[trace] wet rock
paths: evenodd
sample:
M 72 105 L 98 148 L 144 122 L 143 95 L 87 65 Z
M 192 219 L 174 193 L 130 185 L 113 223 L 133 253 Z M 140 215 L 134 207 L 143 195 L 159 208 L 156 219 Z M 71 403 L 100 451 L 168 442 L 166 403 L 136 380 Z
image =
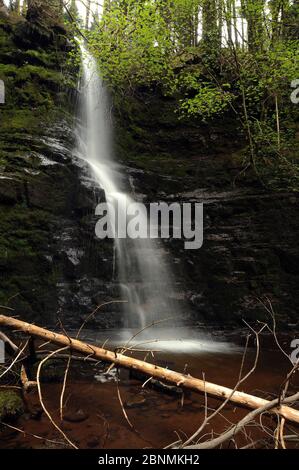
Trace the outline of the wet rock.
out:
M 11 176 L 8 175 L 6 176 L 0 174 L 0 203 L 10 204 L 15 203 L 20 199 L 20 195 L 22 194 L 22 183 L 16 180 Z
M 45 440 L 44 444 L 35 444 L 37 445 L 30 446 L 30 449 L 40 450 L 43 449 L 43 450 L 48 449 L 69 449 L 69 445 L 68 444 L 63 442 L 59 443 L 60 442 L 54 443 L 56 442 L 50 442 L 46 440 Z
M 193 406 L 193 401 L 189 398 L 185 398 L 184 396 L 184 398 L 181 402 L 182 407 L 187 408 L 189 408 Z
M 30 409 L 30 419 L 39 420 L 41 417 L 43 413 L 43 410 L 41 406 L 37 405 L 36 405 Z
M 67 411 L 64 415 L 64 420 L 69 422 L 76 423 L 80 423 L 87 420 L 89 417 L 89 415 L 81 409 L 74 411 Z
M 118 380 L 118 375 L 117 370 L 113 369 L 109 372 L 104 372 L 100 374 L 95 375 L 94 377 L 96 381 L 100 383 L 115 382 Z
M 151 379 L 150 384 L 150 386 L 159 390 L 169 395 L 177 395 L 181 396 L 183 393 L 183 389 L 180 387 L 169 385 L 164 383 L 160 381 L 155 379 Z
M 125 402 L 125 407 L 128 408 L 140 408 L 146 405 L 147 401 L 144 396 L 140 395 L 136 395 L 135 397 L 131 398 Z
M 298 315 L 299 301 L 297 285 L 298 269 L 298 210 L 298 193 L 283 191 L 279 193 L 265 191 L 259 187 L 251 174 L 247 171 L 232 189 L 232 183 L 241 170 L 240 151 L 244 146 L 243 138 L 230 116 L 204 124 L 199 122 L 177 122 L 173 114 L 174 101 L 165 102 L 159 92 L 151 93 L 145 90 L 140 97 L 132 100 L 118 116 L 118 145 L 135 193 L 146 193 L 146 200 L 156 200 L 204 203 L 204 246 L 199 250 L 185 250 L 180 240 L 165 240 L 174 260 L 173 271 L 181 285 L 181 289 L 191 301 L 183 309 L 184 321 L 197 322 L 200 318 L 209 323 L 238 324 L 244 319 L 265 319 L 264 308 L 253 299 L 265 295 L 270 296 L 279 320 L 285 324 L 285 318 L 295 321 Z M 140 101 L 151 103 L 146 108 Z

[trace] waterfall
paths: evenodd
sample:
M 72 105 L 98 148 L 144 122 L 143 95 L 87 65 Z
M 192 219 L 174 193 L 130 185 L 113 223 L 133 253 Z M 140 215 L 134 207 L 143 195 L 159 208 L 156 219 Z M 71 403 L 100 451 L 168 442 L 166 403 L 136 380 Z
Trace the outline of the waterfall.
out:
M 151 323 L 171 317 L 171 325 L 179 321 L 180 316 L 177 303 L 172 297 L 174 290 L 174 281 L 165 259 L 167 255 L 159 240 L 119 238 L 114 232 L 115 244 L 116 271 L 121 291 L 122 299 L 128 302 L 124 303 L 125 317 L 125 326 L 144 328 Z M 121 176 L 117 170 L 112 155 L 112 143 L 111 121 L 108 97 L 95 60 L 81 43 L 83 74 L 81 82 L 81 122 L 79 134 L 79 154 L 88 164 L 93 178 L 104 191 L 106 200 L 116 209 L 133 202 L 132 197 L 121 189 Z M 143 214 L 143 223 L 148 224 L 147 215 Z M 167 322 L 164 326 L 168 326 Z

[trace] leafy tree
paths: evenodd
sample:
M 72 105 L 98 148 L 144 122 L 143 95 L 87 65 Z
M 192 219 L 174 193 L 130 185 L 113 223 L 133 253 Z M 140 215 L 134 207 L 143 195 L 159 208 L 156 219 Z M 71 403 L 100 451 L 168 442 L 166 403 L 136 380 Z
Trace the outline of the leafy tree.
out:
M 299 77 L 298 62 L 298 0 L 104 0 L 102 19 L 93 22 L 91 30 L 83 31 L 88 40 L 89 47 L 98 61 L 100 71 L 118 101 L 134 94 L 139 87 L 159 88 L 160 92 L 177 98 L 178 115 L 183 118 L 209 120 L 230 110 L 235 113 L 248 141 L 247 163 L 257 172 L 260 166 L 285 162 L 291 152 L 289 143 L 293 138 L 287 127 L 290 119 L 294 122 L 296 113 L 290 99 L 290 82 Z
M 51 22 L 61 20 L 63 13 L 63 4 L 61 0 L 27 0 L 27 19 L 31 21 L 36 20 L 46 21 Z

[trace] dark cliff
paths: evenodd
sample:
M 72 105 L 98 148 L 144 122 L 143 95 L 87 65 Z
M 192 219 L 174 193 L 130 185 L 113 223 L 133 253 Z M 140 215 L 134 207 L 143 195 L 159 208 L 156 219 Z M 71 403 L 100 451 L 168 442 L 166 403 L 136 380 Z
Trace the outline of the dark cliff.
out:
M 113 280 L 113 243 L 97 240 L 94 233 L 94 208 L 103 195 L 90 180 L 86 167 L 75 156 L 74 116 L 76 111 L 76 80 L 66 58 L 70 47 L 65 31 L 60 27 L 45 31 L 24 20 L 0 19 L 0 77 L 6 85 L 6 103 L 0 107 L 0 304 L 12 308 L 25 319 L 51 323 L 62 317 L 66 325 L 73 325 L 99 304 L 119 298 L 118 286 Z M 204 246 L 199 250 L 185 250 L 181 241 L 166 239 L 165 244 L 178 281 L 180 298 L 189 321 L 204 321 L 226 324 L 247 319 L 270 318 L 259 299 L 269 297 L 278 318 L 285 324 L 298 323 L 299 230 L 298 193 L 294 191 L 271 192 L 261 187 L 254 175 L 242 172 L 242 150 L 245 144 L 235 118 L 229 115 L 208 124 L 180 121 L 174 113 L 172 100 L 163 98 L 159 93 L 143 91 L 116 114 L 116 157 L 128 179 L 130 190 L 147 201 L 204 202 Z M 96 321 L 104 327 L 122 324 L 121 313 L 112 303 Z

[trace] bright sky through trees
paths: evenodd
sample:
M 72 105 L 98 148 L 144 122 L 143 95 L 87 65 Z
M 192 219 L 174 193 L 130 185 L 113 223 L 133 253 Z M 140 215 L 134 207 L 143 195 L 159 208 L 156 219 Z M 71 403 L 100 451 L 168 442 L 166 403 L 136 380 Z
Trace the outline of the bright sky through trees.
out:
M 92 22 L 92 13 L 97 13 L 101 16 L 104 0 L 76 0 L 76 4 L 80 15 L 83 21 L 85 21 L 87 16 L 87 10 L 89 4 L 91 13 L 89 16 L 89 26 Z M 241 12 L 240 14 L 241 6 L 241 0 L 235 0 L 236 14 L 236 22 L 237 30 L 246 34 L 247 30 L 247 23 L 245 19 L 241 20 Z M 223 45 L 225 44 L 228 38 L 227 24 L 224 24 L 222 33 L 223 37 Z M 202 34 L 201 21 L 199 21 L 198 30 L 198 37 L 201 38 Z M 235 29 L 232 29 L 232 38 L 234 42 L 236 42 Z M 71 0 L 64 0 L 64 2 L 67 6 L 71 6 Z M 10 0 L 4 0 L 4 3 L 8 6 L 11 4 Z M 20 0 L 20 5 L 22 6 L 24 0 Z M 201 11 L 199 14 L 201 20 Z
M 86 14 L 87 6 L 89 2 L 88 0 L 76 0 L 77 7 L 81 17 L 84 19 L 86 18 Z M 91 0 L 90 5 L 91 11 L 94 13 L 98 11 L 101 15 L 102 7 L 102 1 L 100 0 Z M 4 2 L 8 7 L 10 4 L 10 0 L 4 0 Z M 66 4 L 70 5 L 71 1 L 69 0 L 65 0 Z M 22 6 L 24 0 L 20 0 L 20 5 Z
M 88 0 L 76 0 L 77 6 L 80 14 L 84 19 L 86 16 L 86 11 Z M 102 4 L 101 0 L 97 1 L 98 0 L 91 0 L 91 11 L 94 12 L 99 11 L 99 13 L 101 13 L 102 7 L 101 2 Z

